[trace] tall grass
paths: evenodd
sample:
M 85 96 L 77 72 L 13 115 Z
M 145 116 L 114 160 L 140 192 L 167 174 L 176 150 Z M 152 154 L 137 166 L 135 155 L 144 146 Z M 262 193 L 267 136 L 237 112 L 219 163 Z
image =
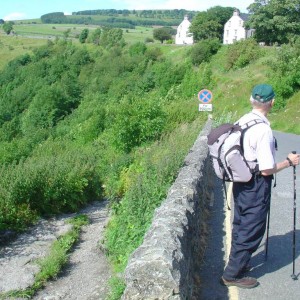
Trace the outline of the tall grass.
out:
M 161 203 L 166 196 L 168 190 L 176 177 L 185 157 L 200 131 L 206 119 L 206 114 L 200 116 L 191 124 L 186 124 L 182 125 L 171 133 L 149 147 L 140 149 L 135 152 L 135 159 L 133 164 L 122 172 L 122 180 L 125 192 L 121 202 L 114 202 L 112 205 L 113 215 L 109 223 L 106 233 L 105 245 L 110 259 L 114 266 L 115 272 L 121 272 L 124 270 L 130 255 L 142 242 L 144 235 L 151 223 L 154 211 Z M 116 279 L 117 285 L 113 287 L 120 292 L 120 279 L 117 275 Z

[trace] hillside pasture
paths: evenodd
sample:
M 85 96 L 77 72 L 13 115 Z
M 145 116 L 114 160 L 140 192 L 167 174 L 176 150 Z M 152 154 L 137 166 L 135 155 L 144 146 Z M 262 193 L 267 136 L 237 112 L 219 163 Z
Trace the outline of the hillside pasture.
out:
M 31 53 L 33 49 L 34 49 L 46 44 L 48 42 L 44 39 L 29 38 L 25 38 L 20 36 L 8 36 L 0 32 L 0 70 L 10 61 L 18 56 L 22 55 L 26 53 Z

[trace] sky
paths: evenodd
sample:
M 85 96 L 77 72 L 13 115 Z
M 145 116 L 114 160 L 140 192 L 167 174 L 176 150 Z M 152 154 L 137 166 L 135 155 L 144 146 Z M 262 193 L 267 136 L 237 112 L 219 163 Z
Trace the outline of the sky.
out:
M 228 6 L 237 8 L 243 13 L 247 13 L 247 7 L 255 1 L 253 0 L 191 0 L 7 0 L 9 1 L 2 0 L 0 7 L 0 19 L 4 19 L 5 21 L 14 20 L 19 20 L 39 18 L 44 14 L 55 12 L 63 12 L 66 14 L 70 14 L 77 11 L 95 9 L 126 9 L 130 10 L 165 9 L 183 9 L 197 11 L 205 11 L 211 7 L 218 6 L 228 7 Z

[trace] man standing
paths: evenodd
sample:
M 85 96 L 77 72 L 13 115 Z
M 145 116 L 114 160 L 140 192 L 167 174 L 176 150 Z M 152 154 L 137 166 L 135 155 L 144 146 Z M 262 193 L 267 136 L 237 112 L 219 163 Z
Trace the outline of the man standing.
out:
M 254 120 L 258 120 L 263 122 L 251 127 L 245 132 L 244 141 L 244 154 L 247 161 L 258 163 L 258 171 L 249 182 L 233 182 L 234 211 L 234 218 L 233 222 L 231 250 L 228 263 L 221 279 L 221 283 L 227 286 L 235 286 L 243 288 L 252 288 L 258 285 L 257 279 L 250 277 L 246 277 L 245 274 L 249 269 L 249 264 L 252 254 L 257 250 L 265 232 L 267 216 L 270 208 L 271 189 L 273 174 L 291 166 L 299 165 L 299 154 L 290 153 L 284 161 L 275 164 L 275 140 L 267 116 L 274 104 L 275 99 L 275 94 L 271 86 L 267 84 L 261 84 L 254 87 L 250 99 L 253 109 L 251 112 L 243 116 L 237 123 L 241 126 Z

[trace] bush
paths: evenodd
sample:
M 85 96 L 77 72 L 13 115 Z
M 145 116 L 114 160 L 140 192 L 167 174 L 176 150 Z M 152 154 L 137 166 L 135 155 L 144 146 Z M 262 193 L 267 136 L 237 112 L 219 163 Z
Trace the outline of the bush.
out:
M 154 41 L 154 39 L 152 38 L 147 37 L 146 39 L 145 37 L 145 43 L 153 43 Z
M 135 99 L 131 101 L 124 101 L 119 107 L 119 112 L 116 117 L 112 130 L 114 143 L 118 149 L 126 152 L 130 152 L 135 147 L 139 146 L 143 143 L 155 140 L 160 136 L 164 127 L 165 117 L 160 104 L 154 100 Z
M 216 38 L 212 39 L 210 39 L 202 40 L 193 46 L 190 55 L 191 53 L 191 58 L 193 65 L 199 65 L 204 62 L 208 62 L 210 59 L 212 55 L 216 54 L 219 49 L 221 46 L 220 41 Z
M 293 42 L 287 45 L 284 45 L 277 49 L 275 56 L 273 59 L 267 61 L 267 64 L 271 66 L 272 71 L 270 75 L 271 82 L 276 92 L 275 110 L 285 107 L 286 103 L 286 99 L 292 96 L 295 91 L 299 90 L 300 86 L 300 59 L 299 61 L 300 53 L 300 37 Z
M 226 58 L 226 68 L 227 70 L 231 69 L 235 69 L 242 68 L 246 66 L 253 61 L 259 58 L 261 54 L 261 50 L 259 46 L 255 40 L 251 38 L 248 39 L 236 42 L 233 44 L 228 46 Z
M 52 150 L 56 155 L 40 156 L 22 161 L 17 164 L 12 164 L 9 166 L 2 166 L 0 170 L 0 184 L 1 188 L 0 193 L 0 229 L 18 229 L 23 228 L 37 215 L 50 215 L 60 212 L 75 211 L 90 200 L 99 198 L 101 194 L 101 186 L 99 177 L 96 171 L 96 166 L 95 157 L 90 154 L 86 155 L 78 151 L 67 151 L 61 154 L 59 149 L 60 145 L 56 145 Z
M 129 47 L 129 52 L 130 56 L 141 55 L 143 55 L 147 49 L 146 45 L 145 44 L 141 42 L 138 42 L 134 44 Z

